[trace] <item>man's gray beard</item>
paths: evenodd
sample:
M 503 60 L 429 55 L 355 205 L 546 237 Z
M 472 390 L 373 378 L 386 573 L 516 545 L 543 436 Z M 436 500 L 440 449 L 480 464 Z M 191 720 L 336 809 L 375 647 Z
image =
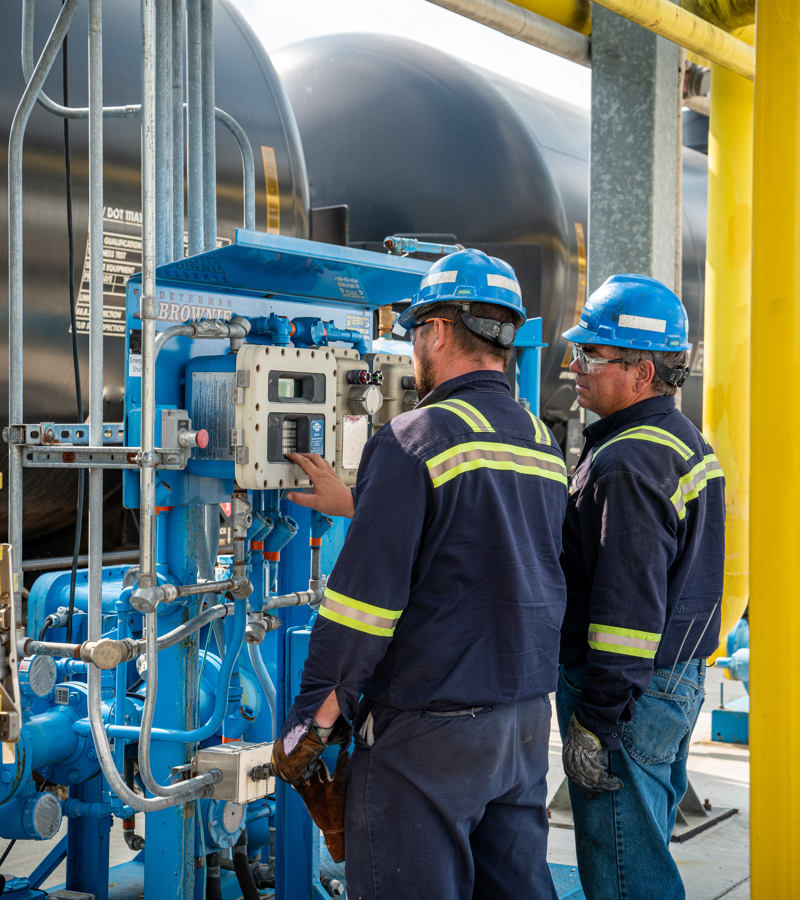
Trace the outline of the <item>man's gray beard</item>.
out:
M 416 367 L 415 365 L 414 386 L 419 398 L 422 399 L 433 390 L 436 385 L 433 369 L 429 356 L 426 351 L 420 351 L 415 357 Z

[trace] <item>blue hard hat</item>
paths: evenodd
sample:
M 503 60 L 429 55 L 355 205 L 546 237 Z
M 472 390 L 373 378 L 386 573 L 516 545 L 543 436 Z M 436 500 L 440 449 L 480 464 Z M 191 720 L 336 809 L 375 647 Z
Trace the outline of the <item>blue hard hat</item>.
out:
M 676 294 L 655 278 L 637 274 L 618 274 L 610 277 L 589 297 L 581 314 L 579 324 L 565 331 L 562 336 L 568 341 L 579 344 L 598 344 L 661 352 L 674 352 L 692 349 L 688 339 L 688 317 L 684 306 Z
M 401 327 L 407 329 L 414 324 L 425 307 L 447 302 L 468 305 L 473 302 L 492 304 L 512 309 L 518 316 L 517 328 L 527 320 L 522 302 L 520 286 L 512 267 L 502 260 L 492 257 L 477 249 L 466 249 L 444 257 L 435 262 L 421 282 L 418 292 L 413 296 L 411 305 L 399 318 L 398 323 Z

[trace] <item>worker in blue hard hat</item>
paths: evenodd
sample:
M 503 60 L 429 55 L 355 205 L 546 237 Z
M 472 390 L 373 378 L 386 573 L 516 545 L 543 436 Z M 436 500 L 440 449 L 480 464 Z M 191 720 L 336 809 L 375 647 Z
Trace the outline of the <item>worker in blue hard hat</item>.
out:
M 562 335 L 574 344 L 570 370 L 575 375 L 578 406 L 601 417 L 584 428 L 585 444 L 571 480 L 563 534 L 562 565 L 569 595 L 562 633 L 557 709 L 563 741 L 563 763 L 568 777 L 581 881 L 587 900 L 684 900 L 684 886 L 668 848 L 679 804 L 687 789 L 687 758 L 690 739 L 704 696 L 705 659 L 718 647 L 725 550 L 724 475 L 709 443 L 675 405 L 675 394 L 688 376 L 688 318 L 680 299 L 661 282 L 647 276 L 624 274 L 611 277 L 588 299 L 578 324 Z
M 272 756 L 275 774 L 296 786 L 329 839 L 346 845 L 347 896 L 353 900 L 407 896 L 448 900 L 556 900 L 546 860 L 546 779 L 551 712 L 548 694 L 556 688 L 559 629 L 564 612 L 565 588 L 559 557 L 567 475 L 560 450 L 548 428 L 513 399 L 505 375 L 518 325 L 526 320 L 519 285 L 511 267 L 476 250 L 464 250 L 434 263 L 400 322 L 412 335 L 418 406 L 386 424 L 367 442 L 352 495 L 322 458 L 290 455 L 310 475 L 314 493 L 288 495 L 298 504 L 353 518 L 313 627 L 301 688 Z M 318 762 L 326 741 L 347 742 L 353 729 L 355 748 L 345 790 L 346 753 L 341 754 L 333 777 Z

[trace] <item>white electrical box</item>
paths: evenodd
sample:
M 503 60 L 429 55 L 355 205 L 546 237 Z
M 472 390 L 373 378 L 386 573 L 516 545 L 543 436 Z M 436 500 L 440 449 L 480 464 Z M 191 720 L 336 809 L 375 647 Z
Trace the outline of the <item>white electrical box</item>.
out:
M 310 486 L 310 481 L 299 467 L 284 458 L 289 452 L 316 453 L 334 465 L 336 457 L 336 376 L 337 360 L 332 349 L 325 348 L 307 349 L 246 344 L 238 352 L 234 395 L 235 421 L 231 444 L 234 448 L 236 481 L 242 488 L 260 490 Z
M 371 417 L 383 404 L 383 396 L 379 385 L 374 383 L 370 367 L 355 350 L 334 348 L 333 352 L 337 360 L 336 379 L 336 409 L 337 419 L 335 472 L 348 487 L 354 485 L 363 449 L 371 433 Z
M 383 403 L 373 419 L 373 429 L 377 429 L 394 417 L 413 408 L 419 400 L 412 385 L 414 373 L 411 357 L 402 355 L 381 353 L 367 355 L 373 372 L 381 375 L 381 389 L 383 396 Z

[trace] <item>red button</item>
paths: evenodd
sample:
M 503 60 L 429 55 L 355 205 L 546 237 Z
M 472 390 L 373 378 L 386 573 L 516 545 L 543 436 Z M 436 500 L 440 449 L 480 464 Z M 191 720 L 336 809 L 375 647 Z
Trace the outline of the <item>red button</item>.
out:
M 202 429 L 197 432 L 196 441 L 198 447 L 202 449 L 207 448 L 209 441 L 209 435 L 206 429 Z

